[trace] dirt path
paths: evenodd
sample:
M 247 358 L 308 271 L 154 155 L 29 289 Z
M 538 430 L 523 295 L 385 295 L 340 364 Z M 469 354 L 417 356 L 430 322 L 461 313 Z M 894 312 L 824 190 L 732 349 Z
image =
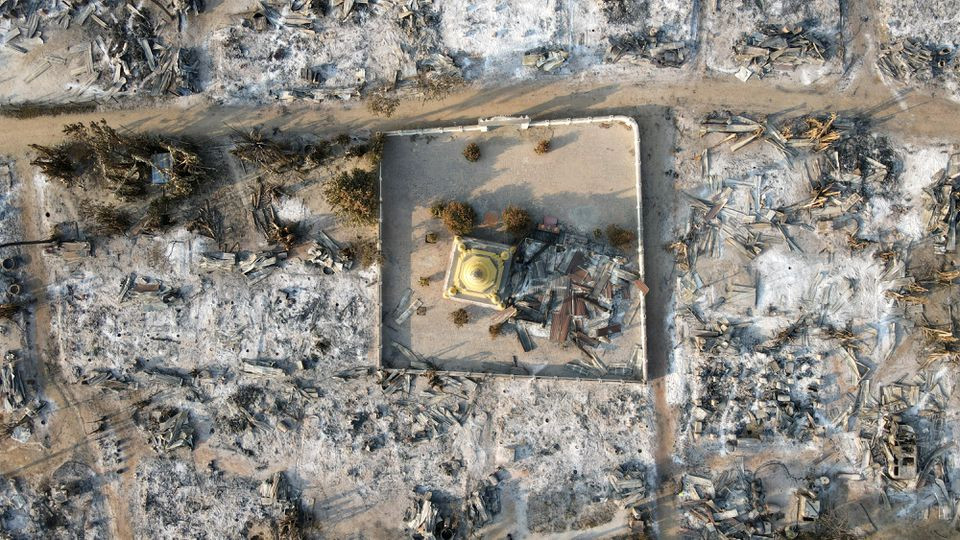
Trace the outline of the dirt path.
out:
M 98 464 L 98 449 L 90 432 L 95 429 L 95 419 L 116 413 L 107 404 L 78 394 L 69 384 L 65 384 L 59 371 L 59 345 L 50 335 L 52 310 L 50 299 L 46 297 L 45 286 L 49 280 L 45 265 L 42 244 L 22 247 L 27 259 L 32 292 L 37 297 L 27 318 L 26 345 L 28 359 L 33 362 L 45 398 L 53 402 L 53 429 L 49 448 L 27 448 L 24 452 L 17 448 L 4 452 L 4 467 L 0 473 L 4 476 L 27 469 L 47 476 L 59 468 L 66 461 L 79 460 L 86 464 L 102 479 L 105 472 Z M 18 177 L 21 184 L 23 233 L 28 238 L 42 238 L 49 235 L 42 225 L 41 198 L 32 179 L 33 169 L 23 160 L 18 165 Z M 116 485 L 104 481 L 101 488 L 114 518 L 111 523 L 112 531 L 116 538 L 131 538 L 126 500 Z

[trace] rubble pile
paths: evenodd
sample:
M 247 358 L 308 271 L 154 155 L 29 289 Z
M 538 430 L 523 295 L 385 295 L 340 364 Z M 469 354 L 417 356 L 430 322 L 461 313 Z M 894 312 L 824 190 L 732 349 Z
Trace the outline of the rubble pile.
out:
M 960 222 L 960 154 L 952 154 L 949 159 L 947 168 L 943 171 L 930 188 L 930 193 L 933 200 L 932 217 L 928 228 L 929 234 L 934 238 L 935 252 L 942 255 L 956 253 L 957 245 L 957 227 Z
M 856 126 L 852 120 L 839 117 L 834 113 L 824 118 L 809 116 L 786 121 L 780 126 L 774 126 L 765 121 L 758 121 L 743 115 L 735 115 L 728 112 L 710 114 L 702 123 L 700 134 L 704 136 L 711 133 L 718 133 L 727 135 L 719 144 L 730 142 L 729 148 L 733 153 L 759 140 L 766 142 L 786 156 L 791 156 L 798 150 L 811 150 L 820 152 L 832 147 L 852 133 Z M 705 175 L 709 175 L 709 156 L 703 158 Z
M 823 40 L 813 35 L 801 25 L 789 26 L 763 25 L 757 34 L 744 35 L 734 47 L 735 59 L 742 65 L 736 75 L 738 79 L 745 82 L 753 76 L 762 78 L 773 71 L 789 71 L 804 63 L 818 62 L 822 64 L 828 57 L 828 49 Z
M 558 48 L 554 49 L 540 48 L 524 53 L 522 60 L 522 65 L 535 68 L 542 71 L 549 72 L 563 65 L 569 59 L 569 52 L 563 49 Z
M 469 494 L 464 501 L 463 514 L 472 529 L 477 530 L 492 522 L 501 510 L 501 493 L 500 483 L 507 478 L 507 472 L 500 469 L 481 481 L 479 487 Z
M 259 493 L 262 505 L 275 507 L 280 517 L 275 525 L 278 540 L 295 540 L 303 537 L 300 531 L 301 514 L 299 497 L 297 496 L 284 473 L 278 471 L 260 484 Z
M 341 247 L 323 231 L 318 231 L 318 240 L 307 248 L 307 256 L 304 260 L 305 264 L 316 266 L 322 269 L 325 274 L 330 274 L 348 271 L 353 267 L 353 260 L 350 251 Z
M 581 358 L 569 363 L 569 368 L 579 375 L 589 377 L 614 376 L 632 378 L 642 377 L 644 368 L 636 351 L 629 365 L 608 365 L 601 360 L 605 349 L 617 347 L 612 343 L 624 327 L 633 323 L 638 304 L 636 298 L 647 290 L 636 271 L 628 268 L 625 258 L 611 251 L 608 247 L 566 230 L 555 223 L 540 225 L 538 231 L 522 240 L 516 252 L 506 309 L 493 317 L 492 324 L 511 324 L 525 353 L 537 347 L 533 337 L 544 338 L 559 345 L 572 344 L 581 352 Z
M 710 361 L 699 368 L 699 376 L 703 390 L 700 396 L 694 399 L 691 414 L 691 424 L 694 437 L 708 436 L 714 438 L 722 437 L 727 446 L 733 450 L 742 439 L 769 440 L 775 432 L 798 442 L 809 441 L 822 433 L 822 410 L 819 400 L 819 361 L 809 355 L 795 355 L 791 350 L 780 350 L 774 355 L 761 354 L 749 363 L 733 360 L 741 357 L 743 346 L 738 335 L 747 324 L 735 325 L 722 322 L 717 324 L 718 331 L 706 330 L 697 333 L 695 338 L 701 350 Z
M 945 409 L 950 399 L 950 393 L 942 377 L 921 372 L 906 380 L 881 386 L 877 395 L 867 392 L 859 411 L 860 434 L 859 443 L 864 456 L 864 465 L 870 465 L 876 474 L 889 486 L 899 491 L 914 490 L 925 484 L 934 485 L 943 482 L 944 469 L 941 460 L 952 445 L 941 446 Z M 950 503 L 950 510 L 960 495 L 951 491 L 943 494 Z
M 443 44 L 439 34 L 441 11 L 438 4 L 421 0 L 406 0 L 402 2 L 372 2 L 353 0 L 338 0 L 329 5 L 313 2 L 291 1 L 280 4 L 263 2 L 255 9 L 239 15 L 239 24 L 220 31 L 219 49 L 215 51 L 216 71 L 230 95 L 262 100 L 267 95 L 282 102 L 305 101 L 319 102 L 336 99 L 350 100 L 371 88 L 387 90 L 410 86 L 427 98 L 440 98 L 464 83 L 463 73 Z M 251 66 L 256 66 L 260 77 L 269 84 L 270 90 L 255 91 L 249 79 L 242 79 L 238 74 Z M 367 39 L 369 35 L 385 35 L 385 42 L 374 48 Z
M 164 304 L 169 304 L 179 299 L 181 294 L 179 288 L 172 288 L 168 286 L 161 281 L 144 276 L 140 276 L 133 272 L 122 282 L 120 293 L 118 297 L 118 302 L 122 303 L 131 300 L 137 300 L 158 301 Z
M 0 400 L 3 412 L 8 414 L 16 411 L 25 406 L 28 398 L 26 387 L 17 367 L 18 359 L 16 355 L 10 351 L 4 354 L 0 370 Z
M 111 521 L 103 494 L 100 490 L 102 477 L 98 476 L 87 466 L 75 460 L 69 460 L 38 482 L 30 482 L 17 478 L 0 478 L 0 538 L 54 538 L 109 537 Z
M 946 71 L 956 65 L 953 59 L 953 51 L 949 46 L 939 49 L 921 42 L 919 39 L 903 38 L 890 43 L 882 44 L 876 63 L 882 73 L 901 81 L 920 80 L 928 80 Z
M 217 536 L 236 538 L 246 536 L 252 525 L 279 523 L 283 520 L 283 509 L 275 505 L 262 505 L 259 497 L 258 482 L 224 472 L 215 465 L 203 470 L 197 470 L 192 462 L 166 458 L 143 458 L 136 467 L 134 489 L 130 502 L 134 535 L 140 537 L 199 538 L 210 534 L 210 516 L 216 516 Z
M 149 411 L 144 419 L 139 411 L 134 420 L 149 434 L 152 446 L 158 454 L 167 454 L 181 447 L 193 448 L 194 440 L 194 429 L 187 411 L 167 406 L 159 406 Z
M 209 252 L 203 253 L 199 268 L 209 271 L 215 270 L 230 271 L 237 271 L 246 277 L 252 285 L 266 279 L 287 257 L 287 251 L 281 250 L 258 252 Z
M 682 509 L 686 529 L 692 534 L 705 531 L 709 537 L 748 539 L 758 537 L 773 537 L 775 525 L 784 515 L 766 505 L 763 482 L 747 469 L 739 468 L 725 471 L 712 480 L 708 478 L 692 474 L 683 475 L 678 500 Z
M 288 251 L 298 242 L 298 227 L 296 223 L 287 223 L 281 220 L 277 215 L 276 209 L 273 203 L 276 189 L 272 189 L 262 183 L 253 193 L 251 199 L 251 207 L 254 223 L 257 231 L 261 233 L 270 244 L 281 246 Z
M 426 382 L 426 387 L 417 392 L 418 377 L 398 371 L 393 371 L 389 373 L 381 372 L 379 376 L 379 384 L 385 395 L 403 395 L 420 398 L 408 402 L 404 413 L 408 418 L 407 424 L 411 429 L 407 442 L 414 443 L 425 442 L 450 433 L 453 429 L 462 427 L 473 405 L 473 401 L 479 389 L 479 384 L 471 378 L 431 373 Z M 437 368 L 400 344 L 394 343 L 410 360 L 410 368 L 433 371 Z
M 184 95 L 200 92 L 198 55 L 194 50 L 167 45 L 160 34 L 168 22 L 175 22 L 179 31 L 183 29 L 189 16 L 200 12 L 202 3 L 191 0 L 177 1 L 165 4 L 156 1 L 155 6 L 162 15 L 158 18 L 146 6 L 136 7 L 131 3 L 106 3 L 95 1 L 74 5 L 57 2 L 9 2 L 4 4 L 0 18 L 11 21 L 12 30 L 4 36 L 5 47 L 24 55 L 41 45 L 42 23 L 64 29 L 75 26 L 88 28 L 94 39 L 41 55 L 24 75 L 24 82 L 29 83 L 51 69 L 67 70 L 76 83 L 71 86 L 72 98 L 79 98 L 93 94 L 104 99 L 122 93 L 137 93 L 155 96 Z
M 625 60 L 635 64 L 645 60 L 651 62 L 660 67 L 679 67 L 687 60 L 689 46 L 683 41 L 671 41 L 666 39 L 663 31 L 656 29 L 651 29 L 646 32 L 639 32 L 617 36 L 608 37 L 609 44 L 604 55 L 604 62 L 615 63 Z
M 449 504 L 445 504 L 434 497 L 434 492 L 430 491 L 415 492 L 412 505 L 405 512 L 403 520 L 405 526 L 414 539 L 423 540 L 436 540 L 456 538 L 463 524 L 458 517 L 453 514 Z

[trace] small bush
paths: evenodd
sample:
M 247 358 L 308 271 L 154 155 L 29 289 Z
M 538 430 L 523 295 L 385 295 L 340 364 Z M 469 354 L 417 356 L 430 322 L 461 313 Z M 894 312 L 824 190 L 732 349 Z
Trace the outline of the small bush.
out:
M 624 251 L 632 249 L 636 239 L 636 234 L 617 225 L 611 224 L 606 229 L 606 233 L 609 243 L 613 246 Z
M 430 278 L 428 277 L 420 277 L 418 280 L 419 285 L 422 287 L 426 287 L 430 285 Z
M 362 157 L 367 154 L 368 150 L 368 145 L 362 144 L 351 145 L 346 149 L 345 154 L 348 157 L 358 158 Z
M 516 236 L 521 236 L 529 232 L 532 222 L 529 212 L 519 207 L 510 204 L 502 213 L 501 217 L 504 229 L 508 232 Z
M 355 168 L 351 171 L 341 173 L 323 185 L 323 196 L 342 220 L 359 225 L 368 225 L 377 223 L 379 208 L 379 188 L 376 173 Z
M 363 268 L 367 268 L 375 264 L 381 263 L 383 259 L 378 247 L 376 239 L 358 237 L 357 240 L 350 244 L 345 250 L 348 256 Z
M 341 133 L 334 139 L 335 143 L 339 145 L 344 147 L 348 146 L 351 142 L 351 138 L 349 134 L 345 133 Z
M 388 118 L 392 116 L 400 103 L 399 99 L 393 96 L 388 95 L 384 89 L 371 93 L 367 100 L 367 108 L 374 115 Z
M 20 311 L 21 307 L 19 304 L 9 303 L 0 304 L 0 320 L 5 319 L 11 319 Z
M 491 339 L 495 339 L 501 335 L 502 335 L 504 323 L 497 323 L 499 324 L 490 325 L 488 329 Z
M 450 315 L 452 322 L 459 328 L 463 326 L 469 322 L 469 314 L 466 309 L 461 308 L 452 312 Z
M 549 152 L 551 148 L 551 141 L 548 139 L 543 139 L 538 142 L 534 149 L 536 154 L 541 155 Z
M 470 162 L 476 162 L 480 159 L 481 155 L 480 148 L 476 143 L 469 143 L 464 147 L 463 151 L 463 155 L 466 160 Z
M 442 213 L 442 218 L 445 225 L 452 233 L 459 235 L 469 234 L 474 228 L 477 216 L 475 210 L 468 204 L 457 201 L 446 203 Z
M 433 218 L 438 219 L 442 219 L 444 211 L 446 207 L 446 201 L 441 200 L 437 200 L 431 203 L 430 209 L 430 213 Z

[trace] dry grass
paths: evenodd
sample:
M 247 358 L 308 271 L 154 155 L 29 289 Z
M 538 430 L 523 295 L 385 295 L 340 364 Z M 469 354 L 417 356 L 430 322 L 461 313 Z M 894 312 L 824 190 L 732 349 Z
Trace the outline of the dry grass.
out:
M 455 326 L 459 328 L 463 326 L 468 323 L 470 319 L 469 314 L 466 309 L 462 308 L 453 311 L 450 315 L 451 319 Z
M 111 204 L 105 203 L 97 203 L 89 200 L 81 201 L 78 209 L 81 217 L 86 221 L 91 222 L 91 226 L 96 234 L 103 236 L 113 236 L 125 234 L 133 224 L 133 220 L 129 213 Z
M 611 224 L 606 229 L 607 238 L 610 244 L 615 247 L 624 251 L 628 251 L 634 247 L 636 240 L 636 235 L 635 233 L 615 224 Z
M 358 225 L 371 225 L 377 223 L 379 212 L 379 188 L 376 173 L 355 168 L 348 172 L 343 172 L 325 183 L 323 187 L 323 194 L 326 202 L 332 206 L 339 219 Z
M 367 268 L 375 264 L 379 264 L 383 262 L 383 258 L 382 254 L 378 248 L 378 244 L 376 238 L 368 238 L 358 237 L 356 241 L 352 242 L 345 250 L 347 255 L 363 268 Z
M 462 153 L 465 159 L 469 162 L 478 162 L 481 156 L 480 147 L 475 143 L 468 143 L 464 148 Z
M 367 109 L 376 116 L 389 118 L 393 115 L 400 103 L 399 99 L 388 94 L 386 90 L 382 89 L 373 92 L 369 95 L 366 101 Z
M 456 201 L 445 203 L 442 213 L 442 218 L 445 225 L 453 234 L 462 235 L 468 234 L 473 231 L 477 216 L 475 210 L 467 203 Z

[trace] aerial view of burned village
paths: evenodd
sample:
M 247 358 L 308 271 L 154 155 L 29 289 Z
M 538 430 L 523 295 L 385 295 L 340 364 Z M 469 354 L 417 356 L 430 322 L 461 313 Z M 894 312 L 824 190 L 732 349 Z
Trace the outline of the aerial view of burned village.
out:
M 43 539 L 742 539 L 960 539 L 960 7 L 957 0 L 0 0 L 0 540 Z

